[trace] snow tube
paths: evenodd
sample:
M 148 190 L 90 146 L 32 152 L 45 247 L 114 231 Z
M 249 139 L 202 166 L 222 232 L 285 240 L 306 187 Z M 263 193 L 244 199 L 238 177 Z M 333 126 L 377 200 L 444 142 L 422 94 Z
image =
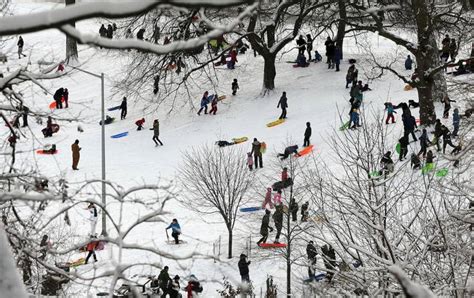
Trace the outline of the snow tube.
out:
M 123 133 L 116 134 L 111 136 L 111 138 L 118 139 L 116 138 L 121 138 L 127 136 L 129 132 L 121 132 Z

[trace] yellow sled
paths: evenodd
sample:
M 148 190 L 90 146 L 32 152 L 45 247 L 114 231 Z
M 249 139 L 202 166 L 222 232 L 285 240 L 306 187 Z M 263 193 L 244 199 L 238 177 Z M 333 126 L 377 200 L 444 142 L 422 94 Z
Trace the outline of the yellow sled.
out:
M 281 124 L 285 122 L 285 119 L 279 119 L 277 120 L 276 120 L 265 125 L 268 127 L 271 127 Z
M 248 140 L 248 137 L 242 137 L 240 138 L 234 138 L 231 140 L 235 143 L 233 144 L 237 144 L 245 142 Z
M 226 95 L 220 95 L 222 96 L 218 96 L 218 101 L 220 101 L 224 99 L 226 99 Z

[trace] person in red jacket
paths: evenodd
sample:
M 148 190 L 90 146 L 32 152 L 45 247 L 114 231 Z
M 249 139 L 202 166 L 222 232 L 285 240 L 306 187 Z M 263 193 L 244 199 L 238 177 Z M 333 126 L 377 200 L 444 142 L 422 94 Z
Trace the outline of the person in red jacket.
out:
M 137 125 L 137 129 L 138 131 L 143 129 L 143 124 L 145 123 L 145 119 L 143 118 L 138 120 L 134 123 Z
M 217 109 L 218 98 L 217 94 L 215 94 L 211 103 L 211 109 L 209 113 L 209 115 L 214 114 L 212 115 L 216 115 Z
M 231 50 L 230 54 L 230 58 L 231 58 L 227 65 L 229 69 L 234 69 L 235 67 L 235 63 L 238 62 L 237 59 L 237 52 L 234 48 L 233 50 Z
M 191 275 L 188 282 L 187 287 L 186 285 L 185 289 L 187 293 L 187 298 L 199 297 L 197 296 L 198 294 L 196 293 L 201 293 L 203 290 L 202 285 L 201 287 L 200 283 L 194 275 Z
M 281 181 L 286 181 L 288 178 L 288 171 L 287 167 L 284 167 L 282 172 L 281 175 Z
M 95 236 L 91 236 L 91 242 L 88 243 L 86 247 L 86 249 L 88 252 L 88 254 L 85 261 L 85 264 L 87 264 L 90 257 L 93 256 L 94 258 L 94 262 L 97 262 L 97 258 L 95 252 L 98 242 Z

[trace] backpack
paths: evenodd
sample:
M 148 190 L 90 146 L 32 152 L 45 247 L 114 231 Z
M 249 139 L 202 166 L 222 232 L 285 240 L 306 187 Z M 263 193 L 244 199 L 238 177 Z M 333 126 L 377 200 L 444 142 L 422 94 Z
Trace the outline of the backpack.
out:
M 263 155 L 266 151 L 266 149 L 267 147 L 265 142 L 261 142 L 260 149 L 260 151 Z

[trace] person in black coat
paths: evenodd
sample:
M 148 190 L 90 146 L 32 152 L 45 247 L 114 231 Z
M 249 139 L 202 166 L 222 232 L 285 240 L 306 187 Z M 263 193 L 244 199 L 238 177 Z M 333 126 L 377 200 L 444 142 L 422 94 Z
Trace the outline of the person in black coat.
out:
M 400 147 L 399 160 L 401 161 L 407 156 L 408 150 L 408 146 L 409 142 L 408 139 L 408 135 L 404 135 L 403 137 L 399 139 Z
M 265 215 L 263 216 L 260 231 L 260 235 L 261 233 L 262 237 L 257 243 L 257 245 L 260 245 L 262 243 L 266 243 L 269 233 L 269 229 L 272 230 L 272 229 L 273 228 L 269 227 L 270 219 L 270 215 L 271 213 L 269 209 L 265 210 Z
M 334 43 L 332 42 L 328 44 L 327 48 L 328 64 L 328 69 L 331 69 L 335 67 L 335 56 L 336 48 Z
M 420 152 L 419 150 L 418 155 L 422 154 L 423 158 L 424 158 L 427 152 L 427 149 L 430 143 L 431 143 L 428 137 L 428 135 L 426 129 L 423 129 L 422 132 L 421 136 L 419 137 L 420 145 Z
M 420 169 L 421 167 L 421 162 L 419 156 L 414 153 L 412 153 L 411 158 L 411 165 L 412 169 Z
M 328 47 L 332 42 L 333 44 L 333 42 L 329 36 L 328 36 L 326 41 L 325 42 L 326 51 L 327 61 L 326 63 L 330 64 L 329 63 L 328 48 Z
M 402 119 L 404 127 L 404 135 L 408 137 L 409 133 L 410 134 L 411 134 L 415 142 L 417 140 L 416 136 L 414 132 L 415 128 L 417 128 L 416 120 L 413 116 L 403 117 L 403 115 L 402 114 Z M 407 142 L 408 140 L 408 138 L 407 137 Z
M 309 203 L 307 200 L 301 207 L 301 221 L 303 222 L 307 222 L 309 217 Z
M 27 127 L 28 125 L 28 118 L 29 108 L 25 106 L 23 106 L 22 111 L 22 115 L 23 123 L 22 127 Z
M 443 125 L 442 128 L 443 134 L 442 132 L 443 142 L 443 154 L 445 154 L 445 150 L 447 146 L 448 145 L 449 145 L 453 148 L 456 148 L 456 146 L 452 143 L 451 138 L 451 133 L 447 127 Z
M 249 274 L 249 270 L 248 265 L 252 262 L 248 261 L 247 262 L 247 257 L 245 254 L 241 254 L 240 257 L 240 259 L 238 263 L 239 271 L 241 276 L 242 282 L 250 282 Z
M 326 278 L 330 281 L 331 281 L 334 275 L 334 271 L 336 266 L 336 256 L 335 251 L 331 245 L 329 244 L 325 244 L 321 249 L 323 254 L 323 258 L 325 266 L 328 270 L 326 274 Z
M 278 244 L 279 242 L 280 244 L 279 239 L 283 225 L 283 205 L 279 205 L 275 206 L 276 209 L 273 215 L 273 219 L 275 224 L 275 227 L 277 232 L 276 234 L 274 243 Z
M 279 108 L 281 107 L 282 112 L 279 118 L 280 119 L 286 119 L 287 112 L 287 108 L 288 106 L 287 101 L 286 92 L 283 92 L 281 97 L 278 103 L 277 108 Z
M 296 42 L 298 46 L 298 55 L 304 55 L 304 53 L 306 49 L 305 44 L 306 46 L 306 41 L 304 39 L 302 35 L 300 35 L 298 40 Z
M 311 264 L 315 264 L 316 262 L 317 250 L 315 246 L 313 241 L 309 241 L 309 242 L 306 248 L 306 251 L 308 259 L 311 261 Z
M 286 147 L 284 152 L 283 154 L 279 153 L 278 156 L 279 158 L 280 156 L 282 161 L 283 160 L 287 158 L 293 153 L 298 156 L 299 156 L 298 151 L 298 145 L 294 145 L 292 146 Z
M 289 207 L 289 211 L 291 212 L 292 217 L 292 221 L 295 222 L 297 221 L 298 206 L 298 204 L 294 198 L 293 197 L 290 201 Z
M 310 139 L 312 132 L 311 125 L 310 127 L 310 122 L 307 122 L 306 125 L 306 129 L 304 135 L 304 142 L 303 147 L 306 147 L 310 145 Z
M 107 38 L 112 39 L 113 37 L 113 28 L 111 24 L 109 24 L 107 28 L 106 38 L 107 36 Z
M 57 109 L 61 109 L 63 108 L 62 103 L 62 99 L 64 91 L 64 88 L 58 88 L 53 96 L 53 100 L 54 99 L 56 103 L 56 107 Z
M 121 120 L 125 119 L 127 114 L 127 98 L 125 97 L 124 96 L 122 102 L 120 106 L 121 112 Z

